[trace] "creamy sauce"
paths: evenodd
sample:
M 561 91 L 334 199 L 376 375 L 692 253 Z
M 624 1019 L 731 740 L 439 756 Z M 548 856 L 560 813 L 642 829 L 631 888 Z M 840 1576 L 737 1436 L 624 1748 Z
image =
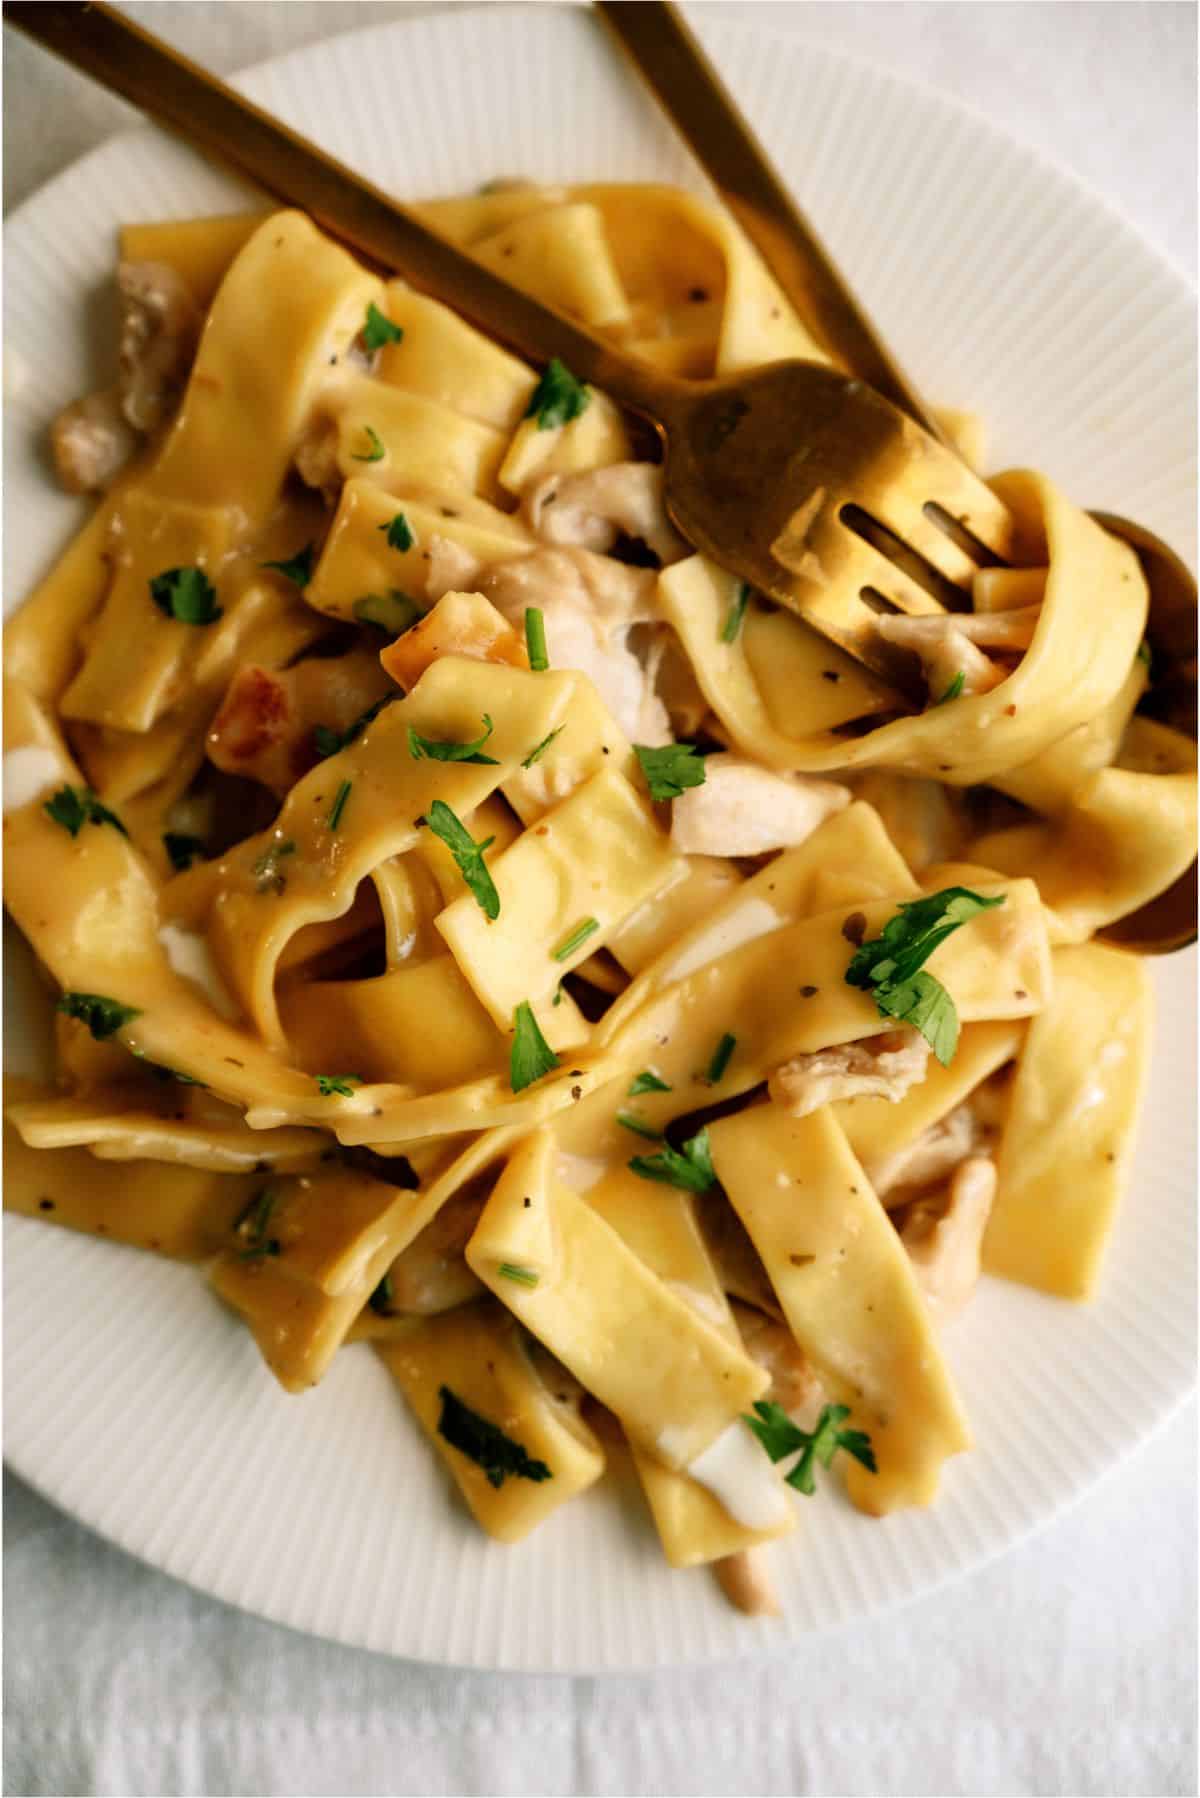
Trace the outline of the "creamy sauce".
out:
M 577 1156 L 560 1150 L 556 1157 L 555 1170 L 559 1178 L 576 1193 L 584 1193 L 597 1184 L 609 1170 L 609 1163 L 603 1159 Z
M 224 984 L 203 938 L 179 925 L 168 923 L 160 928 L 157 934 L 170 966 L 175 973 L 199 986 L 213 1007 L 223 1018 L 236 1019 L 240 1014 Z
M 786 1521 L 791 1511 L 786 1488 L 760 1445 L 746 1426 L 739 1421 L 731 1425 L 686 1468 L 688 1475 L 712 1493 L 734 1521 L 749 1529 L 764 1530 L 773 1528 Z
M 25 746 L 7 751 L 3 758 L 3 810 L 6 814 L 30 804 L 51 787 L 60 784 L 64 779 L 61 760 L 52 750 L 38 746 Z
M 760 898 L 752 898 L 737 907 L 733 912 L 706 931 L 663 971 L 662 981 L 681 980 L 710 962 L 780 927 L 785 921 L 776 908 Z

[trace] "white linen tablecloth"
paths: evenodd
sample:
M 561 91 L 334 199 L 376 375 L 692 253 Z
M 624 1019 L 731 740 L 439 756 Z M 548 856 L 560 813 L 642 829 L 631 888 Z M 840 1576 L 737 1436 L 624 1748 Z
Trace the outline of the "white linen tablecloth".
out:
M 697 1673 L 600 1680 L 456 1673 L 393 1661 L 302 1637 L 231 1610 L 141 1566 L 62 1516 L 13 1476 L 4 1478 L 5 1793 L 311 1798 L 319 1794 L 1146 1794 L 1196 1793 L 1196 1408 L 1192 1405 L 1078 1507 L 990 1567 L 901 1611 L 809 1643 L 779 1658 Z M 798 4 L 710 6 L 866 56 L 953 93 L 1090 181 L 1190 277 L 1195 264 L 1195 7 L 1190 4 L 953 4 Z M 130 117 L 129 111 L 5 31 L 4 196 L 7 208 Z M 160 4 L 127 9 L 207 64 L 223 71 L 357 25 L 431 8 L 292 0 Z

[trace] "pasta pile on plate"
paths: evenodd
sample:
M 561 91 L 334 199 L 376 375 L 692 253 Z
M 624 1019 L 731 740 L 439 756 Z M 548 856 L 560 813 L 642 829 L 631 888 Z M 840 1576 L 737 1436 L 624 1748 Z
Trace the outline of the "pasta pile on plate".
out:
M 980 573 L 970 614 L 880 615 L 879 631 L 919 660 L 930 696 L 915 714 L 859 666 L 685 545 L 664 515 L 660 474 L 614 404 L 555 363 L 540 376 L 401 280 L 381 282 L 297 213 L 129 227 L 122 240 L 119 378 L 59 417 L 53 447 L 65 483 L 102 494 L 90 521 L 8 629 L 5 668 L 6 902 L 58 994 L 56 1082 L 9 1084 L 7 1205 L 49 1220 L 201 1263 L 289 1393 L 315 1386 L 346 1342 L 372 1342 L 482 1527 L 513 1542 L 594 1482 L 627 1444 L 670 1563 L 712 1563 L 744 1609 L 773 1603 L 755 1548 L 793 1528 L 801 1495 L 843 1470 L 851 1503 L 875 1515 L 933 1499 L 944 1461 L 970 1443 L 940 1334 L 984 1269 L 1068 1298 L 1091 1293 L 1129 1160 L 1147 1052 L 1148 985 L 1138 960 L 1093 938 L 1174 880 L 1194 854 L 1192 743 L 1136 709 L 1147 687 L 1146 589 L 1135 557 L 1035 473 L 995 481 L 1019 523 L 1022 567 Z M 483 263 L 667 371 L 696 377 L 819 352 L 737 230 L 709 205 L 667 188 L 503 186 L 423 211 Z

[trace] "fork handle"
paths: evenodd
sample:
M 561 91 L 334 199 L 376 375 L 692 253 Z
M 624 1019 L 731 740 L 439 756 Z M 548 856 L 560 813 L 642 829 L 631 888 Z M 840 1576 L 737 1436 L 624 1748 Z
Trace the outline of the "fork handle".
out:
M 945 442 L 942 431 L 881 340 L 814 231 L 773 168 L 760 143 L 676 5 L 666 0 L 596 0 L 595 10 L 636 67 L 763 258 L 786 295 L 838 366 L 867 382 L 937 440 Z
M 273 195 L 306 211 L 323 229 L 385 270 L 393 270 L 538 365 L 558 356 L 577 378 L 590 382 L 657 424 L 663 422 L 684 385 L 625 355 L 575 323 L 504 281 L 426 226 L 381 190 L 109 5 L 78 0 L 10 0 L 3 17 L 37 42 L 187 139 L 215 159 L 244 172 Z

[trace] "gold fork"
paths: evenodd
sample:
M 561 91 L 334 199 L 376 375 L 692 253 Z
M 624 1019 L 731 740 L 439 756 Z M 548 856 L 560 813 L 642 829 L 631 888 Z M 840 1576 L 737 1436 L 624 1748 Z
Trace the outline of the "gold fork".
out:
M 1012 525 L 1003 506 L 951 451 L 862 381 L 817 364 L 790 362 L 718 381 L 686 382 L 661 375 L 515 289 L 431 232 L 391 198 L 107 5 L 44 0 L 6 6 L 6 20 L 216 157 L 241 169 L 272 193 L 305 209 L 328 233 L 432 294 L 538 364 L 553 357 L 651 422 L 664 440 L 667 508 L 686 539 L 746 582 L 797 613 L 919 703 L 912 660 L 879 639 L 873 620 L 881 608 L 916 613 L 966 605 L 977 564 L 1008 555 Z

